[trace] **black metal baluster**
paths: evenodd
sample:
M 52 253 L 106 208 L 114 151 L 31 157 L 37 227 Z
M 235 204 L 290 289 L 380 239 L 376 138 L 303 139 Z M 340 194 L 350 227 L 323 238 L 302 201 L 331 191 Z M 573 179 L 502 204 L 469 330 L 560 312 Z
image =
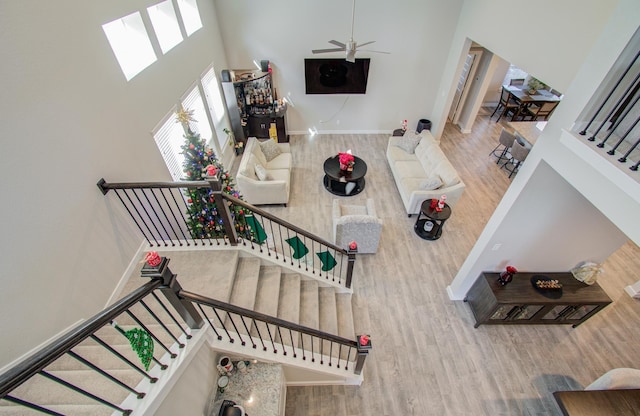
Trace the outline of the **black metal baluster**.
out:
M 158 317 L 146 304 L 143 300 L 139 300 L 141 301 L 139 302 L 148 312 L 160 325 L 174 341 L 178 344 L 179 348 L 184 348 L 185 344 L 184 344 L 177 339 L 174 335 Z
M 293 338 L 291 329 L 289 329 L 290 338 L 291 340 L 291 344 L 293 351 L 293 357 L 296 358 L 297 358 L 297 355 L 295 346 Z
M 267 349 L 266 345 L 265 344 L 262 336 L 258 326 L 257 325 L 255 326 L 258 334 L 258 336 L 260 340 L 263 347 L 263 351 L 266 351 Z M 255 323 L 255 318 L 254 320 L 254 325 Z M 254 344 L 254 348 L 256 347 Z M 267 328 L 268 330 L 268 327 Z
M 226 327 L 226 326 L 215 308 L 213 307 L 211 307 L 211 308 L 221 324 L 223 329 L 227 335 L 230 343 L 234 343 L 235 340 L 234 339 L 229 332 Z
M 301 349 L 303 353 L 303 360 L 306 360 L 306 351 L 304 347 L 304 337 L 302 333 L 298 331 L 299 337 L 300 335 Z
M 315 256 L 312 256 L 312 264 L 311 266 L 312 270 L 312 274 L 315 274 Z M 315 241 L 312 241 L 312 251 L 315 255 L 316 250 L 315 249 Z
M 624 121 L 631 110 L 640 99 L 640 95 L 638 95 L 631 106 L 625 109 L 625 110 L 619 119 L 612 127 L 607 135 L 596 147 L 603 148 L 605 144 L 608 140 L 614 133 L 619 125 Z M 629 130 L 621 136 L 626 137 L 637 123 L 639 119 L 637 119 L 633 126 Z M 622 140 L 621 140 L 616 147 L 620 144 Z M 612 154 L 614 153 L 609 153 Z
M 281 342 L 279 343 L 282 345 L 283 355 L 286 356 L 287 354 L 284 342 L 282 336 L 280 326 L 276 326 L 279 338 Z
M 137 193 L 135 187 L 132 191 L 140 206 L 145 213 L 146 217 L 149 221 L 155 230 L 156 230 L 157 236 L 161 237 L 161 234 L 151 216 L 144 205 Z M 168 245 L 166 241 L 164 239 L 160 238 L 164 243 L 164 246 L 167 247 Z M 142 189 L 143 194 L 144 196 L 144 189 Z M 145 221 L 146 224 L 146 219 Z
M 340 343 L 339 346 L 339 350 L 337 362 L 337 366 L 338 370 L 340 368 L 341 352 L 341 351 L 343 344 Z
M 311 361 L 314 362 L 315 362 L 314 347 L 314 343 L 313 341 L 315 337 L 314 336 L 310 336 L 311 352 Z
M 148 329 L 129 309 L 125 312 L 145 331 L 168 353 L 169 353 L 172 359 L 176 357 L 177 355 L 176 353 L 172 352 L 169 348 L 165 346 L 163 342 L 158 339 L 153 332 Z
M 324 363 L 324 340 L 320 340 L 320 364 L 323 365 Z
M 637 171 L 640 165 L 640 159 L 639 161 L 634 164 L 634 165 L 630 167 L 630 170 L 635 171 Z
M 587 125 L 579 134 L 584 136 L 587 130 L 593 122 L 606 103 L 612 95 L 613 93 L 618 87 L 622 80 L 633 66 L 636 61 L 640 55 L 640 51 L 638 51 L 633 59 L 624 72 L 620 77 L 605 99 L 604 99 L 592 118 Z
M 139 392 L 100 368 L 86 359 L 71 350 L 66 353 L 72 357 L 95 371 L 109 380 L 125 389 L 131 393 L 135 394 L 138 399 L 145 397 L 146 393 L 142 392 Z
M 133 411 L 130 409 L 125 410 L 114 404 L 72 384 L 43 370 L 38 373 L 53 381 L 66 387 L 83 395 L 99 402 L 109 407 L 121 412 L 124 415 L 130 415 Z
M 253 339 L 253 337 L 250 332 L 249 334 L 249 338 L 252 344 L 252 347 L 255 349 L 257 346 Z M 255 328 L 258 334 L 259 337 L 259 330 L 256 323 L 254 318 L 251 318 L 253 327 Z
M 141 374 L 145 377 L 150 380 L 150 383 L 155 383 L 158 379 L 155 377 L 150 376 L 147 372 L 135 364 L 131 361 L 94 334 L 90 336 L 92 339 L 112 353 L 114 355 L 126 363 L 136 371 Z
M 205 319 L 216 335 L 218 340 L 222 340 L 222 336 L 218 333 L 208 316 L 207 316 L 205 312 L 200 304 L 196 304 L 202 314 L 206 319 Z
M 638 139 L 630 148 L 622 157 L 618 159 L 619 162 L 624 163 L 627 161 L 627 157 L 640 145 L 640 139 Z
M 6 395 L 3 399 L 16 404 L 38 411 L 45 414 L 56 416 L 65 416 L 65 415 L 32 403 L 9 395 Z
M 143 234 L 143 235 L 151 247 L 153 247 L 153 244 L 142 228 L 138 222 L 136 218 L 130 210 L 128 206 L 120 195 L 118 188 L 113 190 L 135 223 Z M 123 192 L 124 194 L 130 202 L 137 214 L 140 219 L 141 217 L 135 206 L 130 199 L 125 189 Z M 153 236 L 153 234 L 149 229 L 145 222 L 144 224 L 148 231 L 151 236 Z M 156 245 L 159 246 L 160 244 L 154 239 L 156 241 Z
M 173 314 L 165 305 L 157 295 L 155 292 L 151 292 L 152 295 L 160 305 L 173 321 L 180 329 L 187 339 L 191 339 L 192 337 L 183 327 L 178 321 Z
M 251 338 L 251 336 L 250 331 L 246 324 L 244 316 L 240 315 L 239 315 L 245 329 L 250 340 Z M 242 341 L 242 345 L 245 345 L 245 343 L 246 342 Z
M 172 246 L 175 246 L 173 239 L 164 225 L 162 220 L 156 211 L 152 203 L 146 193 L 143 187 L 142 192 L 148 202 L 150 207 L 166 234 L 169 238 Z M 155 200 L 159 210 L 164 216 L 167 221 L 169 227 L 173 233 L 177 240 L 178 236 L 171 224 L 171 222 L 164 211 L 157 197 L 154 189 L 149 189 L 149 191 L 152 195 Z
M 166 204 L 166 205 L 170 212 L 176 225 L 180 231 L 185 241 L 187 246 L 189 246 L 189 243 L 187 238 L 182 227 L 178 217 L 176 217 L 175 213 L 174 213 L 170 203 L 165 194 L 165 189 L 171 194 L 171 190 L 167 188 L 160 188 L 160 192 Z M 179 238 L 179 245 L 181 246 L 183 245 L 181 240 Z M 174 201 L 175 203 L 175 199 L 174 197 Z M 177 232 L 176 235 L 177 237 Z
M 634 122 L 631 128 L 629 128 L 615 145 L 607 153 L 607 154 L 612 155 L 614 155 L 617 149 L 627 137 L 636 125 L 640 122 L 640 118 L 637 118 Z M 619 159 L 620 162 L 626 162 L 626 157 L 623 157 L 622 160 Z
M 610 119 L 614 112 L 616 112 L 621 103 L 626 99 L 629 94 L 633 89 L 633 86 L 637 83 L 640 78 L 640 71 L 636 76 L 633 81 L 630 85 L 624 92 L 622 96 L 616 103 L 609 112 L 600 125 L 596 131 L 588 140 L 591 141 L 595 141 L 595 137 L 599 132 L 606 124 Z
M 275 254 L 275 258 L 277 259 L 279 258 L 278 255 L 276 244 L 275 235 L 273 227 L 273 222 L 271 219 L 269 222 L 271 233 L 273 240 L 273 250 Z M 271 256 L 271 251 L 270 249 L 268 255 Z
M 279 232 L 282 254 L 283 262 L 286 263 L 286 258 L 284 245 L 285 239 L 283 238 L 282 229 L 282 225 L 280 224 L 278 224 Z
M 266 327 L 273 350 L 274 353 L 277 353 L 277 349 L 274 342 L 273 337 L 271 333 L 271 329 L 268 323 L 267 322 Z
M 227 316 L 231 322 L 233 327 L 234 327 L 235 332 L 240 340 L 241 341 L 241 345 L 244 346 L 245 344 L 245 342 L 242 337 L 240 332 L 237 327 L 232 317 L 230 312 L 227 311 Z
M 329 358 L 329 367 L 333 366 L 332 365 L 332 357 L 333 341 L 329 341 L 330 345 Z

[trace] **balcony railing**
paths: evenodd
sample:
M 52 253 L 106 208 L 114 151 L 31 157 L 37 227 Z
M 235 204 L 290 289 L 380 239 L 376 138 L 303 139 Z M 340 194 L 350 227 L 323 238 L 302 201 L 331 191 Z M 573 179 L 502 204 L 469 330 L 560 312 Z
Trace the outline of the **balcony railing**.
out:
M 583 113 L 580 118 L 575 124 L 574 130 L 592 142 L 596 142 L 598 148 L 603 149 L 603 153 L 613 161 L 636 172 L 640 164 L 640 92 L 640 49 L 637 41 L 632 40 L 607 76 L 605 80 L 595 94 L 590 106 Z
M 129 183 L 109 183 L 102 179 L 96 184 L 105 196 L 112 190 L 150 247 L 203 246 L 224 245 L 235 246 L 240 244 L 274 259 L 305 270 L 318 278 L 351 289 L 356 251 L 346 250 L 223 191 L 218 177 L 208 177 L 203 181 Z M 199 197 L 205 196 L 215 202 L 216 216 L 194 215 L 193 203 L 195 194 Z M 197 222 L 214 222 L 207 225 L 206 232 L 196 230 Z

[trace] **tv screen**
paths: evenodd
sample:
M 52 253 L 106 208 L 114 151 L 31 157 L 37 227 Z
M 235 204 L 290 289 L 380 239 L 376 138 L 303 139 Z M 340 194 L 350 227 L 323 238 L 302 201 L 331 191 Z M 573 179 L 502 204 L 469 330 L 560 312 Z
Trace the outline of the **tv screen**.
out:
M 305 59 L 305 74 L 306 94 L 365 94 L 367 85 L 370 58 L 355 59 L 355 63 L 348 62 L 344 59 Z

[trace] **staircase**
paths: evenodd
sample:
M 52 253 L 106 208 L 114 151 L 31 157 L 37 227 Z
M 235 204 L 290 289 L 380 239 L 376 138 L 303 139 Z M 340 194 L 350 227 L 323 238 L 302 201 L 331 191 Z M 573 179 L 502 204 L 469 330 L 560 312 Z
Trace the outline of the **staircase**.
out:
M 183 290 L 293 323 L 355 341 L 351 294 L 295 271 L 295 266 L 284 266 L 236 249 L 218 249 L 208 250 L 159 252 L 163 256 L 169 258 L 171 271 L 176 274 Z M 212 337 L 212 348 L 233 356 L 282 363 L 287 376 L 287 368 L 294 368 L 290 382 L 297 385 L 314 384 L 360 384 L 363 376 L 345 371 L 345 363 L 354 359 L 354 354 L 331 346 L 331 342 L 300 333 L 295 336 L 276 329 L 275 325 L 255 320 L 248 326 L 242 326 L 228 314 L 223 319 L 225 324 L 217 323 L 207 314 L 217 332 L 223 333 L 223 326 L 234 337 L 243 337 L 243 343 Z M 46 372 L 87 390 L 113 404 L 128 403 L 121 408 L 128 409 L 133 397 L 149 390 L 149 379 L 109 352 L 92 339 L 88 339 L 71 350 L 130 386 L 134 386 L 135 392 L 130 392 L 101 376 L 70 355 L 64 355 L 45 368 Z M 10 393 L 15 397 L 38 404 L 59 414 L 80 415 L 106 415 L 122 413 L 68 389 L 40 375 L 36 375 Z M 176 324 L 167 325 L 173 337 L 148 317 L 139 319 L 173 353 L 180 354 L 193 344 Z M 131 349 L 128 339 L 112 327 L 106 326 L 96 332 L 96 336 L 136 365 L 140 366 L 140 360 Z M 162 383 L 162 374 L 170 372 L 172 363 L 169 353 L 156 341 L 154 355 L 158 362 L 151 362 L 150 376 L 159 378 L 158 384 Z M 0 399 L 0 415 L 18 415 L 43 414 Z M 122 292 L 126 294 L 148 282 L 147 278 L 140 277 L 141 264 L 129 279 Z M 140 326 L 124 313 L 117 320 L 118 326 L 125 330 Z M 145 298 L 145 302 L 165 323 L 171 320 L 158 304 L 153 304 Z M 193 333 L 199 333 L 200 345 L 205 342 L 203 334 L 211 333 L 211 328 L 207 324 Z M 188 346 L 181 349 L 174 337 Z M 160 370 L 161 364 L 170 366 L 169 371 Z M 274 354 L 277 349 L 284 350 L 286 355 Z M 305 374 L 313 375 L 306 381 Z

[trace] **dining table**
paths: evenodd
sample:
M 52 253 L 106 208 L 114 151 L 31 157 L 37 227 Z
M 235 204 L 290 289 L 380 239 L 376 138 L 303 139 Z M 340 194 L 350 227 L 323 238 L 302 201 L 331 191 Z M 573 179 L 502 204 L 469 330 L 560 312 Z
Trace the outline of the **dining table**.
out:
M 518 116 L 524 112 L 526 108 L 532 105 L 541 105 L 546 102 L 558 102 L 562 99 L 548 90 L 537 90 L 534 95 L 529 93 L 529 87 L 525 85 L 520 86 L 512 85 L 503 85 L 503 88 L 508 91 L 511 98 L 519 104 L 518 110 L 514 114 L 511 120 L 517 120 Z
M 533 147 L 543 130 L 547 123 L 546 121 L 533 122 L 524 122 L 520 121 L 518 122 L 510 121 L 508 123 L 520 144 L 528 148 Z

